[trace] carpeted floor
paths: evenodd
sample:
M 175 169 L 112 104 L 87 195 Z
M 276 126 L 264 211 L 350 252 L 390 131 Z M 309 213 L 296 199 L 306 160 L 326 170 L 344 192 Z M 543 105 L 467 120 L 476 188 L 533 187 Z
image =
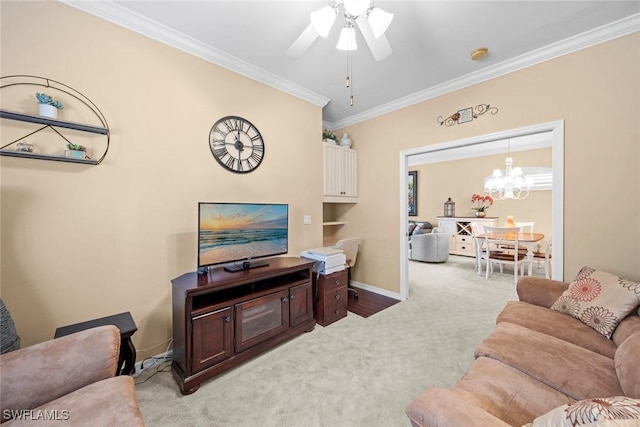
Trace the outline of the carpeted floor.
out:
M 435 386 L 450 387 L 466 370 L 472 361 L 474 348 L 495 328 L 495 318 L 507 301 L 517 298 L 512 275 L 496 273 L 489 282 L 476 275 L 471 258 L 453 256 L 445 264 L 426 264 L 410 261 L 410 298 L 366 319 L 353 314 L 325 328 L 318 326 L 311 332 L 296 338 L 232 370 L 206 382 L 192 395 L 182 396 L 170 372 L 160 372 L 137 386 L 137 393 L 146 426 L 305 427 L 409 426 L 405 408 L 412 398 L 424 389 Z M 139 383 L 152 374 L 152 370 L 148 370 L 135 381 Z

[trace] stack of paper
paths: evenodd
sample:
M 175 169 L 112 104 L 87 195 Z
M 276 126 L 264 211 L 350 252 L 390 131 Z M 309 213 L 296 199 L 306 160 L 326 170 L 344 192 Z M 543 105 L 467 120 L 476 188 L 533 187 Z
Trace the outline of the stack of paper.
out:
M 305 258 L 312 259 L 317 261 L 313 268 L 313 270 L 321 274 L 326 275 L 341 271 L 345 269 L 346 257 L 343 250 L 326 247 L 318 248 L 311 249 L 301 252 L 300 256 Z

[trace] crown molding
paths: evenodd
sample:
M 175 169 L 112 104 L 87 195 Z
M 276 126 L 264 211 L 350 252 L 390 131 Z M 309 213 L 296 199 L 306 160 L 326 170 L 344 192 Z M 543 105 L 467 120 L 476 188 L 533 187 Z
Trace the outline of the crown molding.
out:
M 640 30 L 640 13 L 594 29 L 480 70 L 392 101 L 377 107 L 334 122 L 323 121 L 323 126 L 333 130 L 357 124 L 464 88 L 541 63 L 605 42 L 636 32 Z M 304 100 L 322 108 L 327 105 L 330 99 L 235 57 L 131 11 L 111 1 L 59 0 L 60 2 L 190 54 Z
M 501 76 L 538 64 L 605 42 L 640 31 L 640 13 L 639 13 L 552 44 L 546 46 L 511 59 L 449 81 L 398 99 L 374 108 L 332 123 L 326 123 L 326 127 L 333 129 L 339 129 L 381 116 L 415 104 Z
M 244 76 L 304 100 L 322 108 L 329 103 L 330 99 L 287 80 L 211 46 L 129 10 L 109 0 L 101 1 L 71 0 L 59 0 L 60 2 L 132 31 L 193 55 Z

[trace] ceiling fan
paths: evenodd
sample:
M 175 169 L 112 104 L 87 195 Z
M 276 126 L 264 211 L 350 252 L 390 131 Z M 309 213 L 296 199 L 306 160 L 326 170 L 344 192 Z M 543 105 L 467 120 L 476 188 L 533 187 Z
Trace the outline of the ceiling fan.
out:
M 375 60 L 380 61 L 386 59 L 393 51 L 384 33 L 393 19 L 393 14 L 371 5 L 371 0 L 334 0 L 330 4 L 310 14 L 310 23 L 302 33 L 287 50 L 287 54 L 294 57 L 300 57 L 318 37 L 327 37 L 342 5 L 345 20 L 336 49 L 350 51 L 357 49 L 354 23 L 357 25 Z

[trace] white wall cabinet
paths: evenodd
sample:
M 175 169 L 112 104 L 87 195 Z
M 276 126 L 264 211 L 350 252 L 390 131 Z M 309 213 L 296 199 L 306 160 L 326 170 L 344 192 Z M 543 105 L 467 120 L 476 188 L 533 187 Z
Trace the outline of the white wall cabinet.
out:
M 332 144 L 324 143 L 323 148 L 324 174 L 324 202 L 333 203 L 357 203 L 357 151 Z
M 449 254 L 469 256 L 475 257 L 475 252 L 472 235 L 471 223 L 476 222 L 484 226 L 497 226 L 498 217 L 487 217 L 483 218 L 469 217 L 438 217 L 438 225 L 439 231 L 448 233 L 450 237 Z

